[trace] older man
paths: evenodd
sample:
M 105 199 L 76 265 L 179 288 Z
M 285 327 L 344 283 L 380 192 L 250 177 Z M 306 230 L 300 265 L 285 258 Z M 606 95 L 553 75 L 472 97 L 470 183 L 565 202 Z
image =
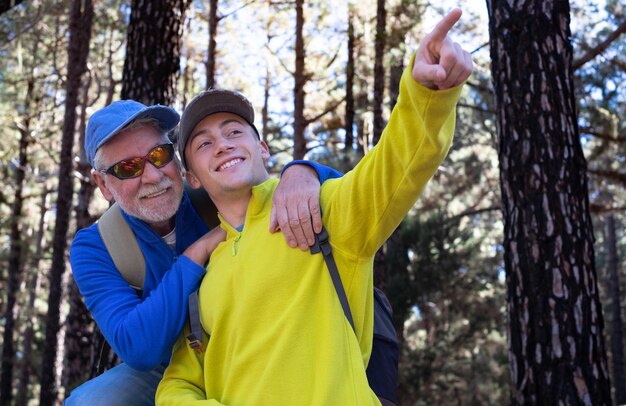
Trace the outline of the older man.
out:
M 123 217 L 133 232 L 146 261 L 145 281 L 140 295 L 124 280 L 106 247 L 96 224 L 77 232 L 71 247 L 70 259 L 74 277 L 88 307 L 105 337 L 124 363 L 77 388 L 67 400 L 66 405 L 153 405 L 156 387 L 171 354 L 172 346 L 186 320 L 188 295 L 197 289 L 205 271 L 204 267 L 213 249 L 224 237 L 224 232 L 218 228 L 207 234 L 208 228 L 192 206 L 189 197 L 184 193 L 180 166 L 167 133 L 178 124 L 179 116 L 175 110 L 164 106 L 146 106 L 130 99 L 115 102 L 93 114 L 87 128 L 85 147 L 95 181 L 106 200 L 118 202 Z M 282 228 L 290 246 L 299 246 L 304 249 L 313 241 L 313 229 L 321 226 L 319 215 L 310 220 L 308 210 L 319 213 L 318 201 L 319 179 L 309 166 L 295 165 L 286 170 L 281 183 L 283 193 L 280 201 L 290 203 L 276 207 L 272 229 Z M 313 164 L 322 179 L 339 174 L 335 170 Z
M 289 249 L 282 240 L 267 232 L 276 181 L 270 178 L 264 164 L 269 156 L 269 149 L 253 130 L 254 111 L 249 101 L 238 93 L 226 90 L 209 90 L 196 97 L 186 108 L 181 119 L 179 149 L 190 185 L 206 189 L 219 211 L 221 226 L 227 233 L 226 240 L 215 248 L 199 291 L 201 323 L 211 338 L 201 359 L 180 338 L 157 392 L 157 405 L 370 405 L 381 404 L 368 385 L 365 371 L 371 351 L 373 322 L 372 269 L 374 254 L 406 214 L 447 153 L 454 132 L 455 108 L 462 85 L 472 71 L 471 56 L 446 36 L 460 16 L 458 9 L 447 15 L 423 41 L 413 61 L 402 77 L 398 101 L 379 143 L 354 169 L 341 178 L 327 181 L 320 188 L 323 218 L 354 321 L 354 331 L 344 314 L 322 256 Z

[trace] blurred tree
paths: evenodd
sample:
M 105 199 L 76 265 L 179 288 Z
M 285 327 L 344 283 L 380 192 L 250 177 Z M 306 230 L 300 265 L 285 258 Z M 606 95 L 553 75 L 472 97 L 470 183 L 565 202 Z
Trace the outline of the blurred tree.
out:
M 1 14 L 9 10 L 16 5 L 22 3 L 23 0 L 4 0 L 0 1 L 0 14 Z
M 67 74 L 64 117 L 60 158 L 58 191 L 56 205 L 56 215 L 53 242 L 53 253 L 52 264 L 49 277 L 48 312 L 46 318 L 45 346 L 43 354 L 41 378 L 40 406 L 54 405 L 57 400 L 56 363 L 60 313 L 62 285 L 62 277 L 65 270 L 66 258 L 67 238 L 74 186 L 73 167 L 73 151 L 76 123 L 76 111 L 82 78 L 87 67 L 93 12 L 93 5 L 91 0 L 73 0 L 70 9 Z
M 352 2 L 348 2 L 348 18 L 347 23 L 348 27 L 347 32 L 348 37 L 347 48 L 346 79 L 346 96 L 345 119 L 345 128 L 344 151 L 347 152 L 352 151 L 354 147 L 354 126 L 355 122 L 354 118 L 355 114 L 354 86 L 355 66 L 355 29 L 354 25 L 355 21 L 355 6 Z
M 295 34 L 295 49 L 294 88 L 294 110 L 293 114 L 294 118 L 293 131 L 293 159 L 303 159 L 306 152 L 305 130 L 307 125 L 304 115 L 305 101 L 305 85 L 310 78 L 305 69 L 305 51 L 303 34 L 304 26 L 304 9 L 303 11 L 304 0 L 295 0 L 296 19 Z
M 65 322 L 65 335 L 64 346 L 66 355 L 63 359 L 63 366 L 61 382 L 66 395 L 74 388 L 89 378 L 91 367 L 97 357 L 99 348 L 95 346 L 94 333 L 94 322 L 84 303 L 81 295 L 73 278 L 69 278 L 67 285 L 69 309 Z M 78 116 L 79 153 L 75 161 L 76 168 L 75 173 L 80 185 L 77 195 L 76 203 L 74 207 L 74 215 L 76 222 L 76 229 L 79 230 L 92 224 L 94 220 L 89 212 L 89 205 L 93 197 L 95 186 L 91 177 L 89 164 L 84 149 L 84 144 L 86 124 L 86 111 L 89 101 L 89 91 L 92 81 L 90 72 L 86 72 L 80 91 L 79 106 L 80 112 Z
M 28 298 L 22 317 L 26 326 L 23 334 L 22 357 L 19 382 L 16 393 L 16 405 L 24 405 L 28 404 L 29 394 L 29 384 L 34 370 L 32 357 L 35 331 L 37 322 L 35 301 L 39 294 L 40 281 L 39 272 L 33 272 L 25 285 Z M 41 262 L 43 258 L 46 231 L 48 227 L 48 223 L 46 215 L 49 209 L 48 204 L 50 190 L 45 187 L 41 195 L 39 221 L 35 242 L 35 254 L 28 263 L 32 269 L 40 269 Z
M 615 400 L 618 405 L 626 404 L 626 375 L 624 369 L 624 346 L 623 325 L 620 305 L 621 299 L 619 269 L 619 259 L 617 249 L 616 227 L 614 215 L 610 214 L 607 219 L 607 236 L 606 241 L 608 256 L 608 274 L 606 280 L 611 312 L 609 313 L 611 318 L 611 358 L 613 369 L 613 385 L 615 389 Z
M 489 1 L 492 72 L 496 98 L 504 224 L 504 242 L 509 320 L 509 366 L 512 385 L 510 399 L 513 404 L 611 404 L 611 399 L 603 333 L 604 324 L 598 295 L 597 276 L 594 262 L 593 231 L 590 217 L 586 165 L 579 139 L 573 78 L 569 2 L 562 0 L 513 2 Z
M 394 309 L 394 317 L 400 336 L 404 335 L 400 368 L 399 404 L 407 405 L 446 404 L 461 404 L 500 405 L 506 398 L 501 389 L 507 378 L 503 368 L 506 358 L 500 332 L 504 327 L 504 318 L 500 316 L 503 300 L 502 289 L 493 270 L 500 258 L 496 255 L 487 258 L 479 248 L 485 237 L 462 224 L 475 222 L 476 214 L 448 217 L 444 210 L 432 213 L 409 216 L 386 245 L 386 288 Z
M 6 308 L 3 322 L 4 326 L 2 354 L 2 366 L 0 384 L 0 405 L 9 405 L 13 397 L 13 368 L 15 361 L 15 342 L 14 338 L 16 314 L 16 298 L 22 278 L 23 264 L 23 252 L 27 249 L 26 242 L 22 238 L 21 221 L 22 223 L 23 192 L 25 181 L 25 174 L 28 167 L 28 149 L 32 139 L 30 134 L 31 130 L 32 111 L 38 111 L 37 105 L 40 98 L 33 94 L 35 83 L 34 71 L 38 61 L 35 61 L 27 75 L 27 89 L 23 102 L 24 109 L 26 113 L 23 117 L 22 123 L 18 126 L 20 135 L 18 160 L 15 164 L 15 191 L 12 208 L 8 276 L 7 297 Z M 36 55 L 36 50 L 32 53 Z
M 374 82 L 373 122 L 373 134 L 372 145 L 376 145 L 378 142 L 385 126 L 383 115 L 383 108 L 385 84 L 385 70 L 383 60 L 385 54 L 387 38 L 386 23 L 387 25 L 387 14 L 385 4 L 385 0 L 377 0 L 376 29 L 375 39 Z
M 215 87 L 215 74 L 217 39 L 216 41 L 217 33 L 217 27 L 220 19 L 217 14 L 218 6 L 218 0 L 211 0 L 209 4 L 208 33 L 208 54 L 206 60 L 206 87 L 207 89 Z

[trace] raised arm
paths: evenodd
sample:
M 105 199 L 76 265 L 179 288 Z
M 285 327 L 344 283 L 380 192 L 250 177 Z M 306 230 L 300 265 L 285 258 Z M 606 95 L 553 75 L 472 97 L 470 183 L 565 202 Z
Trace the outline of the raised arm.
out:
M 324 221 L 334 245 L 358 256 L 373 254 L 397 226 L 413 205 L 421 192 L 447 154 L 455 130 L 455 107 L 461 92 L 461 85 L 471 73 L 471 60 L 467 60 L 468 54 L 448 38 L 447 33 L 458 19 L 462 11 L 457 9 L 444 17 L 424 40 L 401 79 L 399 97 L 379 143 L 363 158 L 355 168 L 340 179 L 329 182 L 329 188 L 322 188 L 322 202 L 329 205 L 324 207 Z M 340 213 L 328 216 L 329 212 Z

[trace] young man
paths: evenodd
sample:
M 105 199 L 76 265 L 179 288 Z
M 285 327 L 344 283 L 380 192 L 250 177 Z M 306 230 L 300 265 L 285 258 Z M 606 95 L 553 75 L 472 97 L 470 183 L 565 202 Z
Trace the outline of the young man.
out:
M 205 188 L 218 209 L 222 226 L 228 235 L 213 253 L 199 292 L 201 323 L 210 337 L 205 351 L 200 357 L 179 337 L 171 362 L 157 391 L 157 405 L 279 405 L 292 404 L 315 405 L 355 405 L 380 404 L 369 387 L 365 372 L 371 350 L 373 321 L 372 268 L 374 254 L 403 218 L 447 153 L 454 132 L 455 106 L 463 83 L 472 71 L 471 56 L 447 37 L 447 33 L 461 16 L 458 9 L 447 15 L 423 41 L 409 70 L 402 77 L 399 99 L 380 142 L 354 169 L 343 177 L 325 182 L 320 190 L 323 219 L 352 312 L 356 334 L 345 317 L 322 256 L 288 249 L 283 240 L 266 232 L 270 221 L 270 204 L 276 185 L 263 166 L 270 152 L 253 128 L 254 112 L 248 100 L 240 94 L 225 90 L 209 90 L 196 97 L 186 108 L 181 120 L 179 150 L 191 186 Z
M 108 342 L 124 362 L 76 389 L 66 401 L 65 405 L 153 405 L 156 388 L 171 354 L 172 346 L 187 318 L 188 295 L 197 289 L 205 271 L 205 265 L 213 249 L 224 237 L 224 232 L 218 228 L 207 234 L 208 228 L 194 209 L 184 191 L 179 162 L 167 133 L 179 123 L 179 116 L 174 109 L 163 106 L 146 106 L 131 99 L 113 103 L 98 111 L 90 118 L 86 134 L 85 147 L 95 181 L 105 198 L 119 204 L 123 217 L 135 235 L 146 262 L 145 281 L 140 295 L 126 282 L 116 267 L 95 224 L 79 231 L 74 239 L 69 253 L 73 275 L 89 309 Z M 283 203 L 277 205 L 272 230 L 282 229 L 290 245 L 306 249 L 313 240 L 313 227 L 321 227 L 319 215 L 310 221 L 306 209 L 319 213 L 318 200 L 319 180 L 311 169 L 301 165 L 295 165 L 286 170 L 281 186 Z M 321 179 L 339 175 L 335 171 L 313 164 L 320 171 Z

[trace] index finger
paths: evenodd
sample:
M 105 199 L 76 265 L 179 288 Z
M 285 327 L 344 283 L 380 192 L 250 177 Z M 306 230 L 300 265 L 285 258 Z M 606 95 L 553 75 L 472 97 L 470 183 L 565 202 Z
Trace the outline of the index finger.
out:
M 430 34 L 432 39 L 436 41 L 443 41 L 448 33 L 460 18 L 462 14 L 462 10 L 460 8 L 456 8 L 451 11 L 439 21 Z

